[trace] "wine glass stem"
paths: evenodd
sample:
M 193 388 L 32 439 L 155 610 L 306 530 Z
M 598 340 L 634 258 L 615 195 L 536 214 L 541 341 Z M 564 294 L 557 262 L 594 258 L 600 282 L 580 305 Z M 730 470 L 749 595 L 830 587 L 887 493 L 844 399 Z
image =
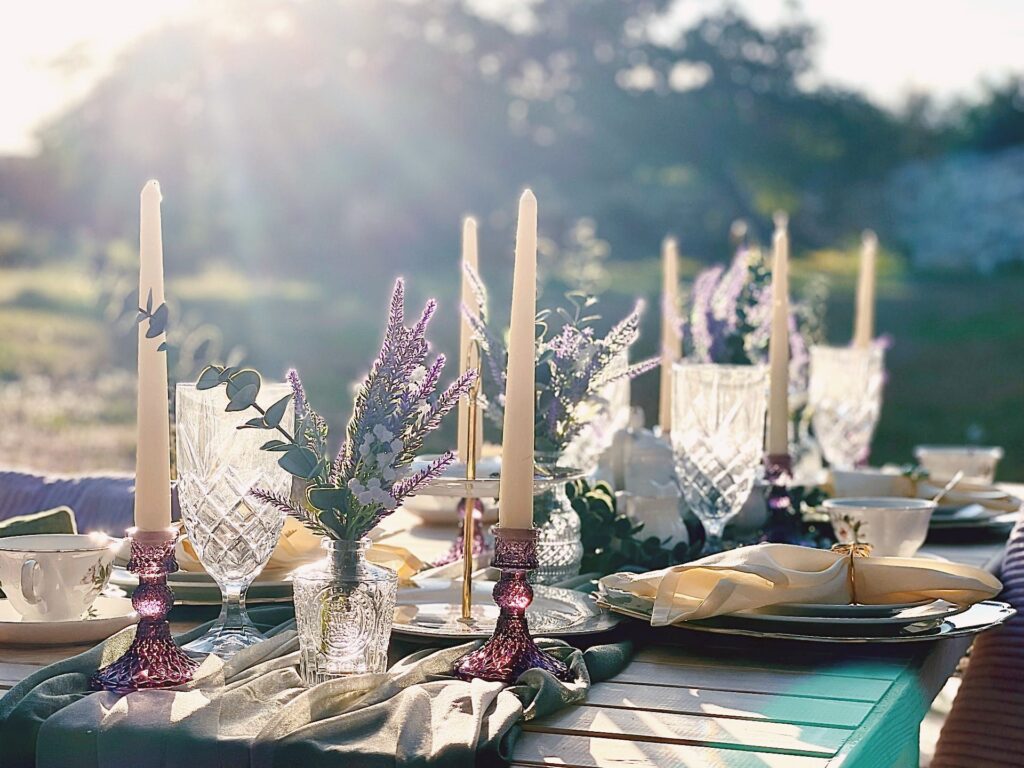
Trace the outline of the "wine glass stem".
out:
M 717 553 L 723 551 L 724 547 L 723 539 L 724 521 L 715 519 L 704 523 L 705 527 L 705 544 L 703 554 L 707 555 Z
M 245 594 L 248 587 L 235 584 L 227 584 L 222 589 L 222 608 L 220 616 L 220 622 L 222 626 L 222 632 L 240 633 L 244 631 L 247 625 L 251 623 L 247 615 L 245 603 Z

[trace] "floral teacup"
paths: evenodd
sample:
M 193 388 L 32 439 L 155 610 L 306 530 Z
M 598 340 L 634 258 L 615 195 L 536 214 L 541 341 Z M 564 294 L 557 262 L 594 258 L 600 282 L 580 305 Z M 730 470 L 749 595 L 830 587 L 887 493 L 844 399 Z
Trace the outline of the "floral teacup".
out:
M 0 539 L 0 585 L 14 609 L 27 621 L 67 621 L 82 618 L 108 582 L 117 542 L 103 534 L 33 534 Z
M 872 546 L 872 554 L 879 556 L 912 557 L 925 541 L 931 516 L 936 505 L 932 500 L 889 497 L 828 499 L 822 505 L 828 513 L 837 538 L 842 544 L 867 543 Z

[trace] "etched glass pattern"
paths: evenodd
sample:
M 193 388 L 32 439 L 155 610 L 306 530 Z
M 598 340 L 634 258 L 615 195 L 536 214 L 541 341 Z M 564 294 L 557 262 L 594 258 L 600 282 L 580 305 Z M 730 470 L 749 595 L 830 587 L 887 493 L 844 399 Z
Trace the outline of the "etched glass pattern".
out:
M 367 538 L 356 542 L 324 539 L 323 546 L 327 554 L 325 559 L 296 570 L 293 577 L 297 627 L 300 641 L 300 672 L 307 686 L 312 686 L 330 679 L 351 675 L 384 672 L 387 667 L 387 654 L 396 601 L 398 580 L 395 571 L 367 562 L 365 555 L 371 543 Z
M 839 469 L 851 469 L 868 459 L 872 437 L 880 415 L 884 380 L 884 351 L 880 345 L 874 344 L 866 348 L 814 346 L 810 349 L 809 405 L 812 410 L 812 426 L 824 457 L 832 467 Z
M 291 477 L 276 464 L 280 454 L 259 450 L 272 434 L 262 429 L 238 429 L 253 413 L 226 412 L 227 399 L 222 387 L 200 391 L 190 384 L 178 384 L 176 401 L 178 492 L 183 521 L 191 543 L 206 571 L 221 587 L 223 598 L 221 616 L 209 632 L 186 646 L 191 653 L 214 653 L 224 659 L 264 638 L 245 613 L 244 593 L 267 563 L 279 539 L 286 513 L 249 495 L 254 486 L 288 496 Z M 259 403 L 264 408 L 292 392 L 286 384 L 263 384 Z M 281 423 L 287 428 L 295 421 L 291 403 Z
M 535 481 L 534 508 L 534 520 L 539 521 L 539 537 L 536 545 L 538 566 L 532 577 L 536 583 L 548 585 L 555 584 L 579 574 L 584 552 L 581 540 L 581 522 L 578 514 L 573 508 L 565 490 L 566 483 L 580 476 L 576 474 L 556 482 Z
M 527 576 L 538 564 L 538 529 L 502 529 L 499 525 L 495 530 L 495 554 L 493 566 L 502 572 L 492 594 L 501 611 L 492 636 L 479 648 L 459 658 L 453 666 L 453 673 L 465 680 L 480 679 L 513 683 L 528 669 L 537 668 L 545 670 L 561 680 L 569 680 L 570 672 L 565 663 L 538 648 L 531 635 L 526 612 L 533 599 L 534 591 Z
M 675 365 L 673 375 L 672 444 L 678 476 L 686 503 L 702 523 L 706 533 L 705 554 L 722 549 L 722 531 L 729 520 L 737 514 L 750 494 L 763 453 L 767 389 L 767 369 L 763 366 L 745 366 L 682 363 Z

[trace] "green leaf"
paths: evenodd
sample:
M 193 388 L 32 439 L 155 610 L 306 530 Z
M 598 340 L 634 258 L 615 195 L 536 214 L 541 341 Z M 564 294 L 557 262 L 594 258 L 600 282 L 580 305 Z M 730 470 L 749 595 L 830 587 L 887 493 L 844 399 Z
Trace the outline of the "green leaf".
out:
M 166 304 L 163 303 L 155 309 L 150 317 L 149 326 L 145 335 L 148 338 L 154 338 L 165 332 L 168 319 L 168 309 Z
M 262 383 L 259 373 L 252 369 L 242 369 L 232 374 L 227 383 L 227 393 L 229 398 L 233 398 L 235 394 L 245 388 L 250 386 L 254 387 L 258 394 Z
M 261 446 L 261 450 L 273 452 L 283 452 L 291 449 L 291 444 L 278 439 L 273 439 L 268 441 Z
M 279 426 L 284 416 L 292 396 L 289 394 L 277 401 L 267 409 L 264 418 L 266 424 L 271 428 L 275 428 Z
M 261 417 L 257 417 L 249 420 L 236 428 L 240 430 L 252 428 L 263 429 L 269 429 L 269 428 Z
M 219 377 L 222 369 L 216 366 L 211 365 L 204 369 L 201 373 L 194 387 L 200 391 L 212 389 L 220 385 L 221 381 Z
M 158 345 L 157 350 L 158 352 L 162 352 L 167 351 L 168 347 L 167 341 L 163 341 Z
M 235 391 L 231 396 L 228 404 L 225 410 L 229 412 L 243 411 L 252 406 L 255 402 L 258 391 L 258 387 L 254 385 L 250 384 L 242 388 Z
M 310 449 L 305 447 L 292 445 L 282 456 L 278 462 L 284 470 L 297 477 L 308 479 L 314 477 L 318 464 L 317 455 Z
M 240 369 L 236 366 L 230 367 L 219 368 L 220 372 L 218 376 L 220 383 L 224 383 L 230 380 Z
M 148 293 L 145 312 L 147 316 L 152 315 L 153 309 L 153 291 L 151 287 Z
M 314 486 L 307 489 L 306 494 L 307 500 L 312 507 L 319 510 L 330 510 L 334 509 L 343 511 L 348 508 L 350 494 L 348 490 L 344 488 L 331 486 Z

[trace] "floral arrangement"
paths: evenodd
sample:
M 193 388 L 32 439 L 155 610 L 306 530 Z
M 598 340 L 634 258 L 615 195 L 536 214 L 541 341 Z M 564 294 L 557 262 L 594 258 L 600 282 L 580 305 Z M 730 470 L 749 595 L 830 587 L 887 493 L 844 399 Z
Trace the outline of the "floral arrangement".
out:
M 592 323 L 600 319 L 597 314 L 586 314 L 596 303 L 596 298 L 579 292 L 569 292 L 566 296 L 573 309 L 563 307 L 538 313 L 537 323 L 540 329 L 536 352 L 535 449 L 540 454 L 560 454 L 577 437 L 593 415 L 599 412 L 603 400 L 602 391 L 606 386 L 623 378 L 632 378 L 657 366 L 657 357 L 632 365 L 627 363 L 629 347 L 638 339 L 643 303 L 638 302 L 634 310 L 602 337 L 597 335 Z M 466 268 L 474 289 L 475 308 L 463 307 L 463 311 L 477 338 L 490 375 L 487 379 L 488 389 L 483 400 L 486 414 L 498 425 L 502 425 L 507 357 L 507 349 L 502 337 L 487 323 L 487 288 L 472 268 Z
M 720 265 L 702 271 L 694 282 L 688 315 L 684 322 L 683 334 L 687 357 L 702 362 L 737 364 L 767 363 L 771 323 L 771 270 L 768 256 L 759 249 L 743 245 L 727 268 Z M 809 346 L 825 342 L 824 311 L 829 291 L 823 280 L 814 280 L 808 284 L 804 300 L 791 303 L 790 326 L 790 380 L 795 391 L 806 392 L 809 372 Z
M 419 320 L 410 328 L 404 325 L 404 286 L 400 279 L 395 285 L 382 347 L 356 394 L 353 411 L 340 451 L 332 458 L 328 451 L 328 425 L 311 406 L 296 371 L 287 373 L 293 392 L 264 410 L 256 402 L 261 380 L 257 371 L 235 367 L 209 366 L 201 373 L 196 389 L 211 389 L 225 384 L 228 412 L 253 410 L 258 414 L 237 428 L 274 431 L 278 435 L 261 446 L 263 450 L 282 453 L 278 465 L 300 480 L 306 494 L 302 503 L 256 488 L 251 494 L 292 514 L 315 533 L 337 539 L 357 540 L 371 530 L 377 523 L 453 461 L 453 453 L 446 452 L 419 471 L 410 473 L 410 466 L 428 434 L 438 428 L 443 417 L 467 394 L 478 374 L 469 370 L 438 394 L 437 389 L 446 358 L 440 354 L 427 366 L 429 347 L 425 332 L 437 303 L 428 301 Z M 295 427 L 293 434 L 282 423 L 289 402 L 294 403 Z

